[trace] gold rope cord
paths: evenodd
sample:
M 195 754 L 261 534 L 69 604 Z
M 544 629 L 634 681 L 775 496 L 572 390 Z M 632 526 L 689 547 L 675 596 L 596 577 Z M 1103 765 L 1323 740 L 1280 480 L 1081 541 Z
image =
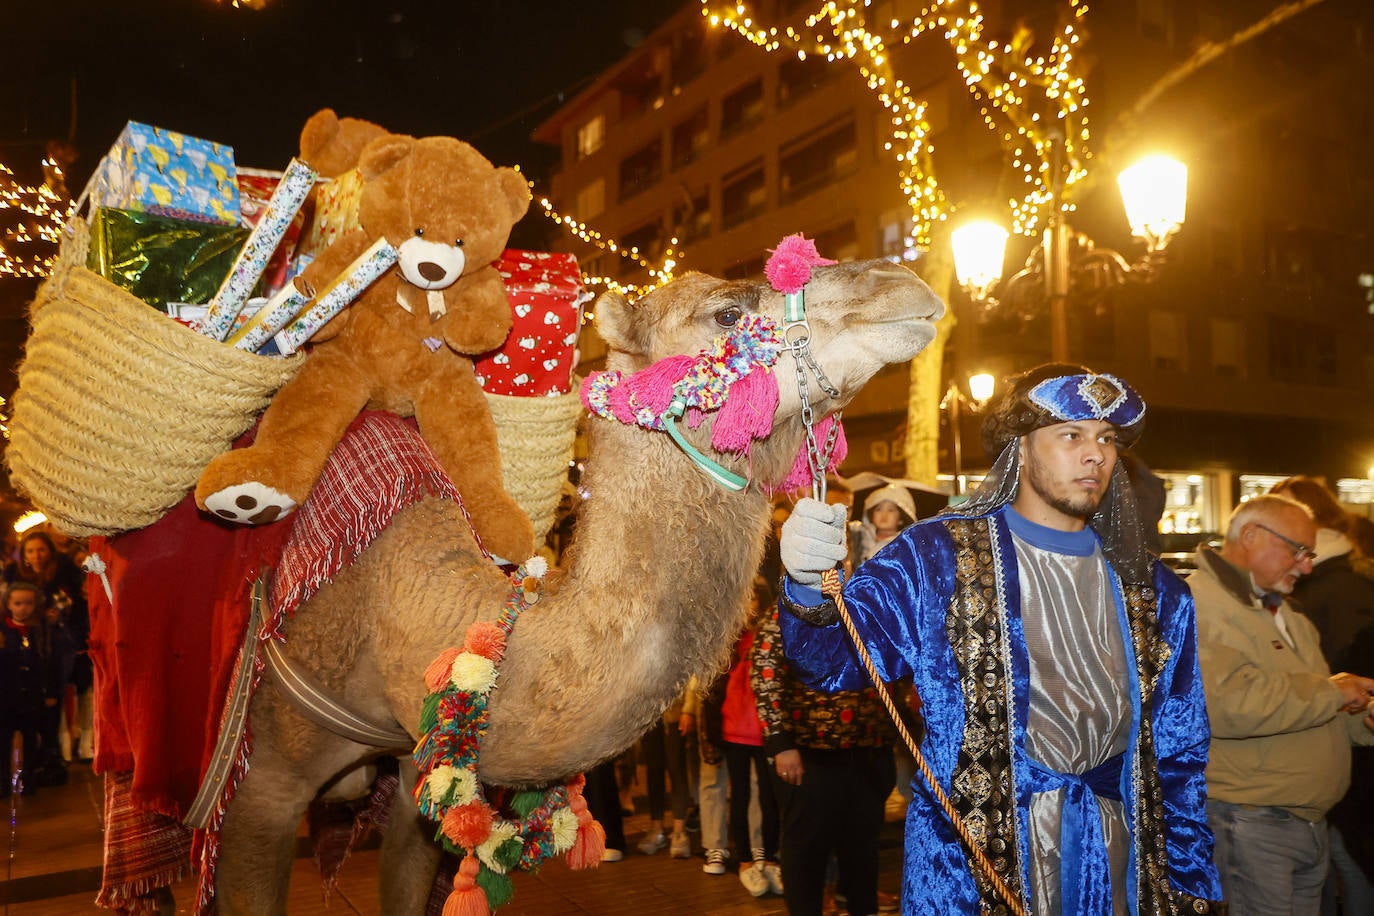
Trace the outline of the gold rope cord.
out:
M 855 627 L 845 604 L 838 570 L 831 569 L 822 574 L 822 591 L 833 600 L 839 612 L 840 618 L 867 672 L 906 746 L 912 755 L 919 771 L 978 867 L 995 891 L 1017 916 L 1026 916 L 1026 909 L 994 869 L 982 848 L 974 840 L 966 825 L 939 784 L 899 713 L 890 692 L 880 679 L 870 655 Z

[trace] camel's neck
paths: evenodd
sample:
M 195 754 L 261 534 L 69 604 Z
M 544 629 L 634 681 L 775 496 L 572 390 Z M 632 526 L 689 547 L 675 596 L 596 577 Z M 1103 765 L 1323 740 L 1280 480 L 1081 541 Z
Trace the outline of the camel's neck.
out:
M 709 678 L 729 651 L 743 621 L 748 594 L 761 557 L 769 502 L 754 488 L 732 493 L 711 482 L 663 433 L 622 426 L 613 421 L 593 420 L 590 455 L 582 485 L 586 492 L 563 581 L 518 622 L 493 701 L 491 727 L 502 738 L 483 751 L 483 778 L 530 783 L 587 767 L 631 744 L 696 674 Z M 536 760 L 520 758 L 532 749 L 512 734 L 512 728 L 541 736 Z M 541 721 L 556 710 L 559 721 Z

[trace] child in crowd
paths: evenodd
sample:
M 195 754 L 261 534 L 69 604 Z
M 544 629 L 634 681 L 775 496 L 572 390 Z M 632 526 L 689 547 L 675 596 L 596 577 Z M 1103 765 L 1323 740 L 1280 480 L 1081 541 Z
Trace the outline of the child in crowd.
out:
M 0 626 L 0 736 L 3 740 L 0 768 L 0 798 L 11 794 L 11 760 L 13 736 L 16 731 L 22 735 L 24 772 L 30 777 L 40 758 L 40 739 L 45 715 L 57 707 L 60 690 L 59 672 L 49 645 L 48 632 L 41 611 L 42 591 L 33 584 L 17 581 L 6 586 L 4 593 L 5 616 Z M 37 789 L 37 781 L 26 777 L 23 787 L 24 794 L 34 794 Z

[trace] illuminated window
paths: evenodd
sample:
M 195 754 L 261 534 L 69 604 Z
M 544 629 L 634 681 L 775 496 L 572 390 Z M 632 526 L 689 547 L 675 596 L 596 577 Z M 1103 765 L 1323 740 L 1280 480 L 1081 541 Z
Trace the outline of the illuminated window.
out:
M 605 137 L 605 120 L 603 115 L 597 115 L 579 127 L 577 133 L 577 159 L 583 159 L 598 151 L 604 143 Z
M 575 213 L 583 220 L 595 217 L 603 213 L 605 208 L 605 183 L 604 179 L 599 178 L 578 191 L 575 200 Z

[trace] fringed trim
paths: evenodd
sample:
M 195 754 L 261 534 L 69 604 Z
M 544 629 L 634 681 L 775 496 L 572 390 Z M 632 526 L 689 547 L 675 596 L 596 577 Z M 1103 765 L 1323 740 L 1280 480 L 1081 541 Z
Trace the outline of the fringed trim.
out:
M 128 913 L 151 912 L 157 909 L 158 904 L 150 898 L 160 889 L 169 887 L 185 878 L 191 871 L 191 862 L 186 863 L 128 882 L 102 887 L 95 900 L 96 906 Z

